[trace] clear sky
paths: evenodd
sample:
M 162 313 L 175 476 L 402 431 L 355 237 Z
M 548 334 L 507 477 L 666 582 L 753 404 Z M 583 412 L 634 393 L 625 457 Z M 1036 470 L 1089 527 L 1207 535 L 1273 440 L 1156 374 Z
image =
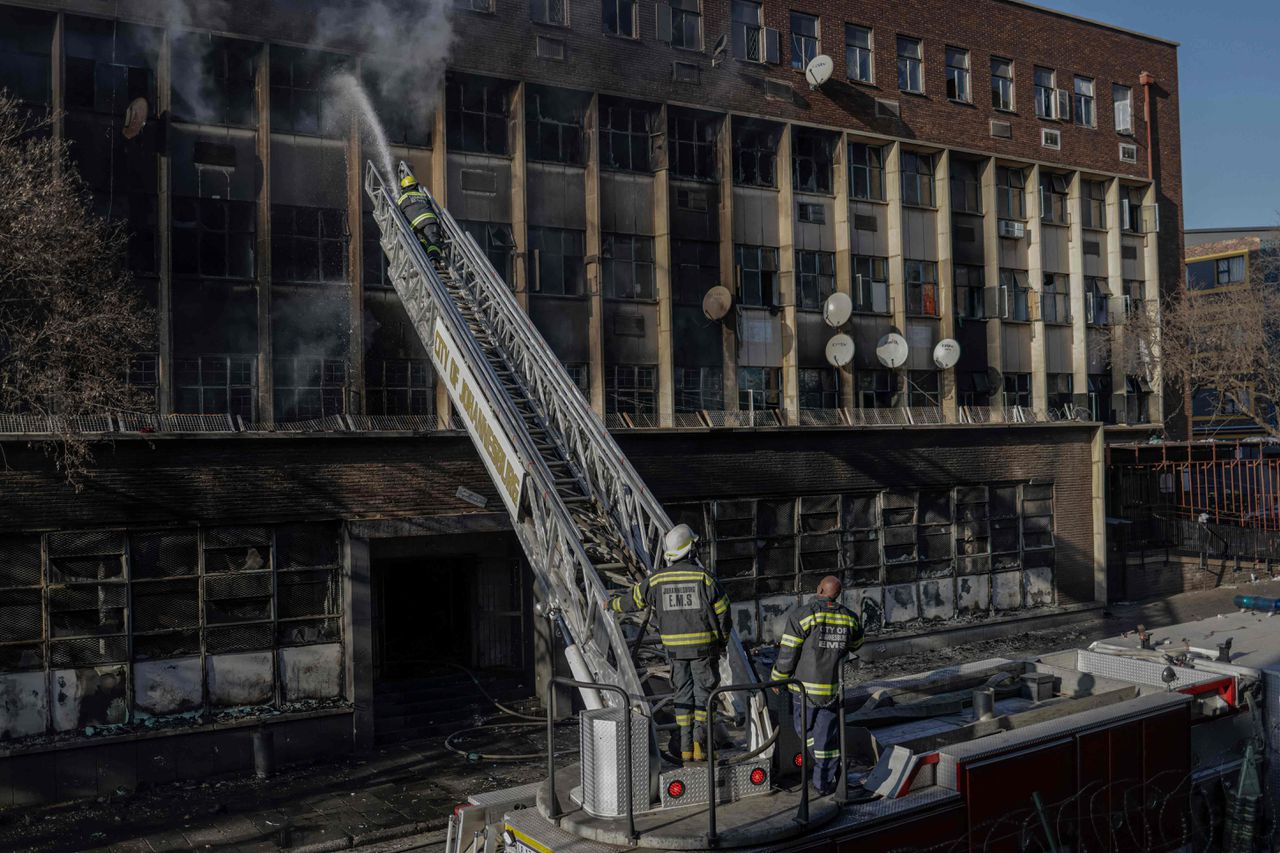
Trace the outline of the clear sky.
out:
M 1179 70 L 1183 167 L 1184 227 L 1189 228 L 1280 225 L 1280 0 L 1036 0 L 1040 5 L 1179 42 Z

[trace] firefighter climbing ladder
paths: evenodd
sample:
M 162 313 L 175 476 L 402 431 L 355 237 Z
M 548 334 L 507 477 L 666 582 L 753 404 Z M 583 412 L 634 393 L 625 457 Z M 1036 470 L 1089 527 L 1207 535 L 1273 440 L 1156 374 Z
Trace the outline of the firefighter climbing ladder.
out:
M 622 631 L 607 608 L 606 578 L 623 585 L 639 581 L 662 556 L 662 539 L 672 523 L 596 415 L 483 252 L 442 206 L 437 205 L 450 261 L 449 269 L 437 273 L 373 163 L 366 168 L 366 191 L 370 195 L 394 287 L 506 505 L 551 616 L 562 632 L 568 661 L 576 681 L 616 685 L 627 692 L 633 708 L 651 718 L 652 706 Z M 759 695 L 737 708 L 749 725 L 749 748 L 761 747 L 771 734 L 771 724 Z M 735 632 L 727 656 L 731 683 L 744 684 L 758 680 Z M 611 691 L 582 689 L 585 706 L 598 709 L 619 701 Z

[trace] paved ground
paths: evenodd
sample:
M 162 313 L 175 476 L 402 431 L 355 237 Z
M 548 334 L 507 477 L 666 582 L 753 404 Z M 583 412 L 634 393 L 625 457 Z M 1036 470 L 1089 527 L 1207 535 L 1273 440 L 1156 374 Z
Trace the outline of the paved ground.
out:
M 139 791 L 122 790 L 110 799 L 35 810 L 0 812 L 0 851 L 65 851 L 102 850 L 150 853 L 179 850 L 316 851 L 357 848 L 379 851 L 442 850 L 444 817 L 468 795 L 532 781 L 545 775 L 542 760 L 513 763 L 473 762 L 444 749 L 438 740 L 381 749 L 370 755 L 312 767 L 286 769 L 268 781 L 240 778 L 176 784 Z M 1054 629 L 1018 631 L 1008 637 L 952 644 L 936 649 L 909 651 L 892 658 L 863 662 L 855 680 L 922 671 L 957 662 L 1003 656 L 1027 656 L 1085 645 L 1090 641 L 1133 629 L 1140 621 L 1151 628 L 1229 612 L 1237 590 L 1226 588 L 1139 604 L 1121 605 Z M 527 735 L 508 735 L 472 748 L 506 754 L 539 752 L 544 738 L 536 730 Z M 568 726 L 560 732 L 558 753 L 574 749 L 576 731 Z M 1280 581 L 1250 586 L 1254 594 L 1280 596 Z

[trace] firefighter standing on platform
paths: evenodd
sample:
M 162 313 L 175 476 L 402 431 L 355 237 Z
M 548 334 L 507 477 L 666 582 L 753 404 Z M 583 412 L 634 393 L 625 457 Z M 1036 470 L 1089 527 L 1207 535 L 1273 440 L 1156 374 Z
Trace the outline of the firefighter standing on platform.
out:
M 656 571 L 621 595 L 611 599 L 610 606 L 614 612 L 624 613 L 650 609 L 671 664 L 676 722 L 679 729 L 681 760 L 703 761 L 707 737 L 715 734 L 707 709 L 710 693 L 719 686 L 719 660 L 730 636 L 729 600 L 714 577 L 697 562 L 694 548 L 697 538 L 689 526 L 682 523 L 671 530 L 664 539 L 664 554 L 668 567 Z
M 795 678 L 802 683 L 808 699 L 808 720 L 801 719 L 801 701 L 793 697 L 794 726 L 803 739 L 808 730 L 807 745 L 814 759 L 813 784 L 820 794 L 827 795 L 835 792 L 840 766 L 839 737 L 840 714 L 837 699 L 839 669 L 846 655 L 863 645 L 863 632 L 856 616 L 838 601 L 842 583 L 833 575 L 820 580 L 815 600 L 790 610 L 772 675 L 773 679 Z M 792 691 L 799 692 L 798 686 L 790 685 Z
M 422 191 L 416 178 L 410 169 L 403 162 L 400 167 L 400 179 L 401 190 L 397 203 L 424 246 L 428 258 L 438 270 L 444 265 L 444 254 L 442 246 L 440 221 L 429 197 Z

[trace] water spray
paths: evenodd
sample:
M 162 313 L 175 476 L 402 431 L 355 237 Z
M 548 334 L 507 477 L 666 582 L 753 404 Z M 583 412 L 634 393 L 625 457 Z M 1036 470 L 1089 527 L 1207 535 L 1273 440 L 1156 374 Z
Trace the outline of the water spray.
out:
M 385 131 L 366 91 L 357 79 L 349 73 L 340 73 L 331 78 L 330 85 L 336 94 L 350 103 L 352 109 L 360 115 L 362 125 L 367 130 L 369 138 L 375 148 L 374 159 L 385 181 L 391 181 L 396 175 L 394 160 Z

